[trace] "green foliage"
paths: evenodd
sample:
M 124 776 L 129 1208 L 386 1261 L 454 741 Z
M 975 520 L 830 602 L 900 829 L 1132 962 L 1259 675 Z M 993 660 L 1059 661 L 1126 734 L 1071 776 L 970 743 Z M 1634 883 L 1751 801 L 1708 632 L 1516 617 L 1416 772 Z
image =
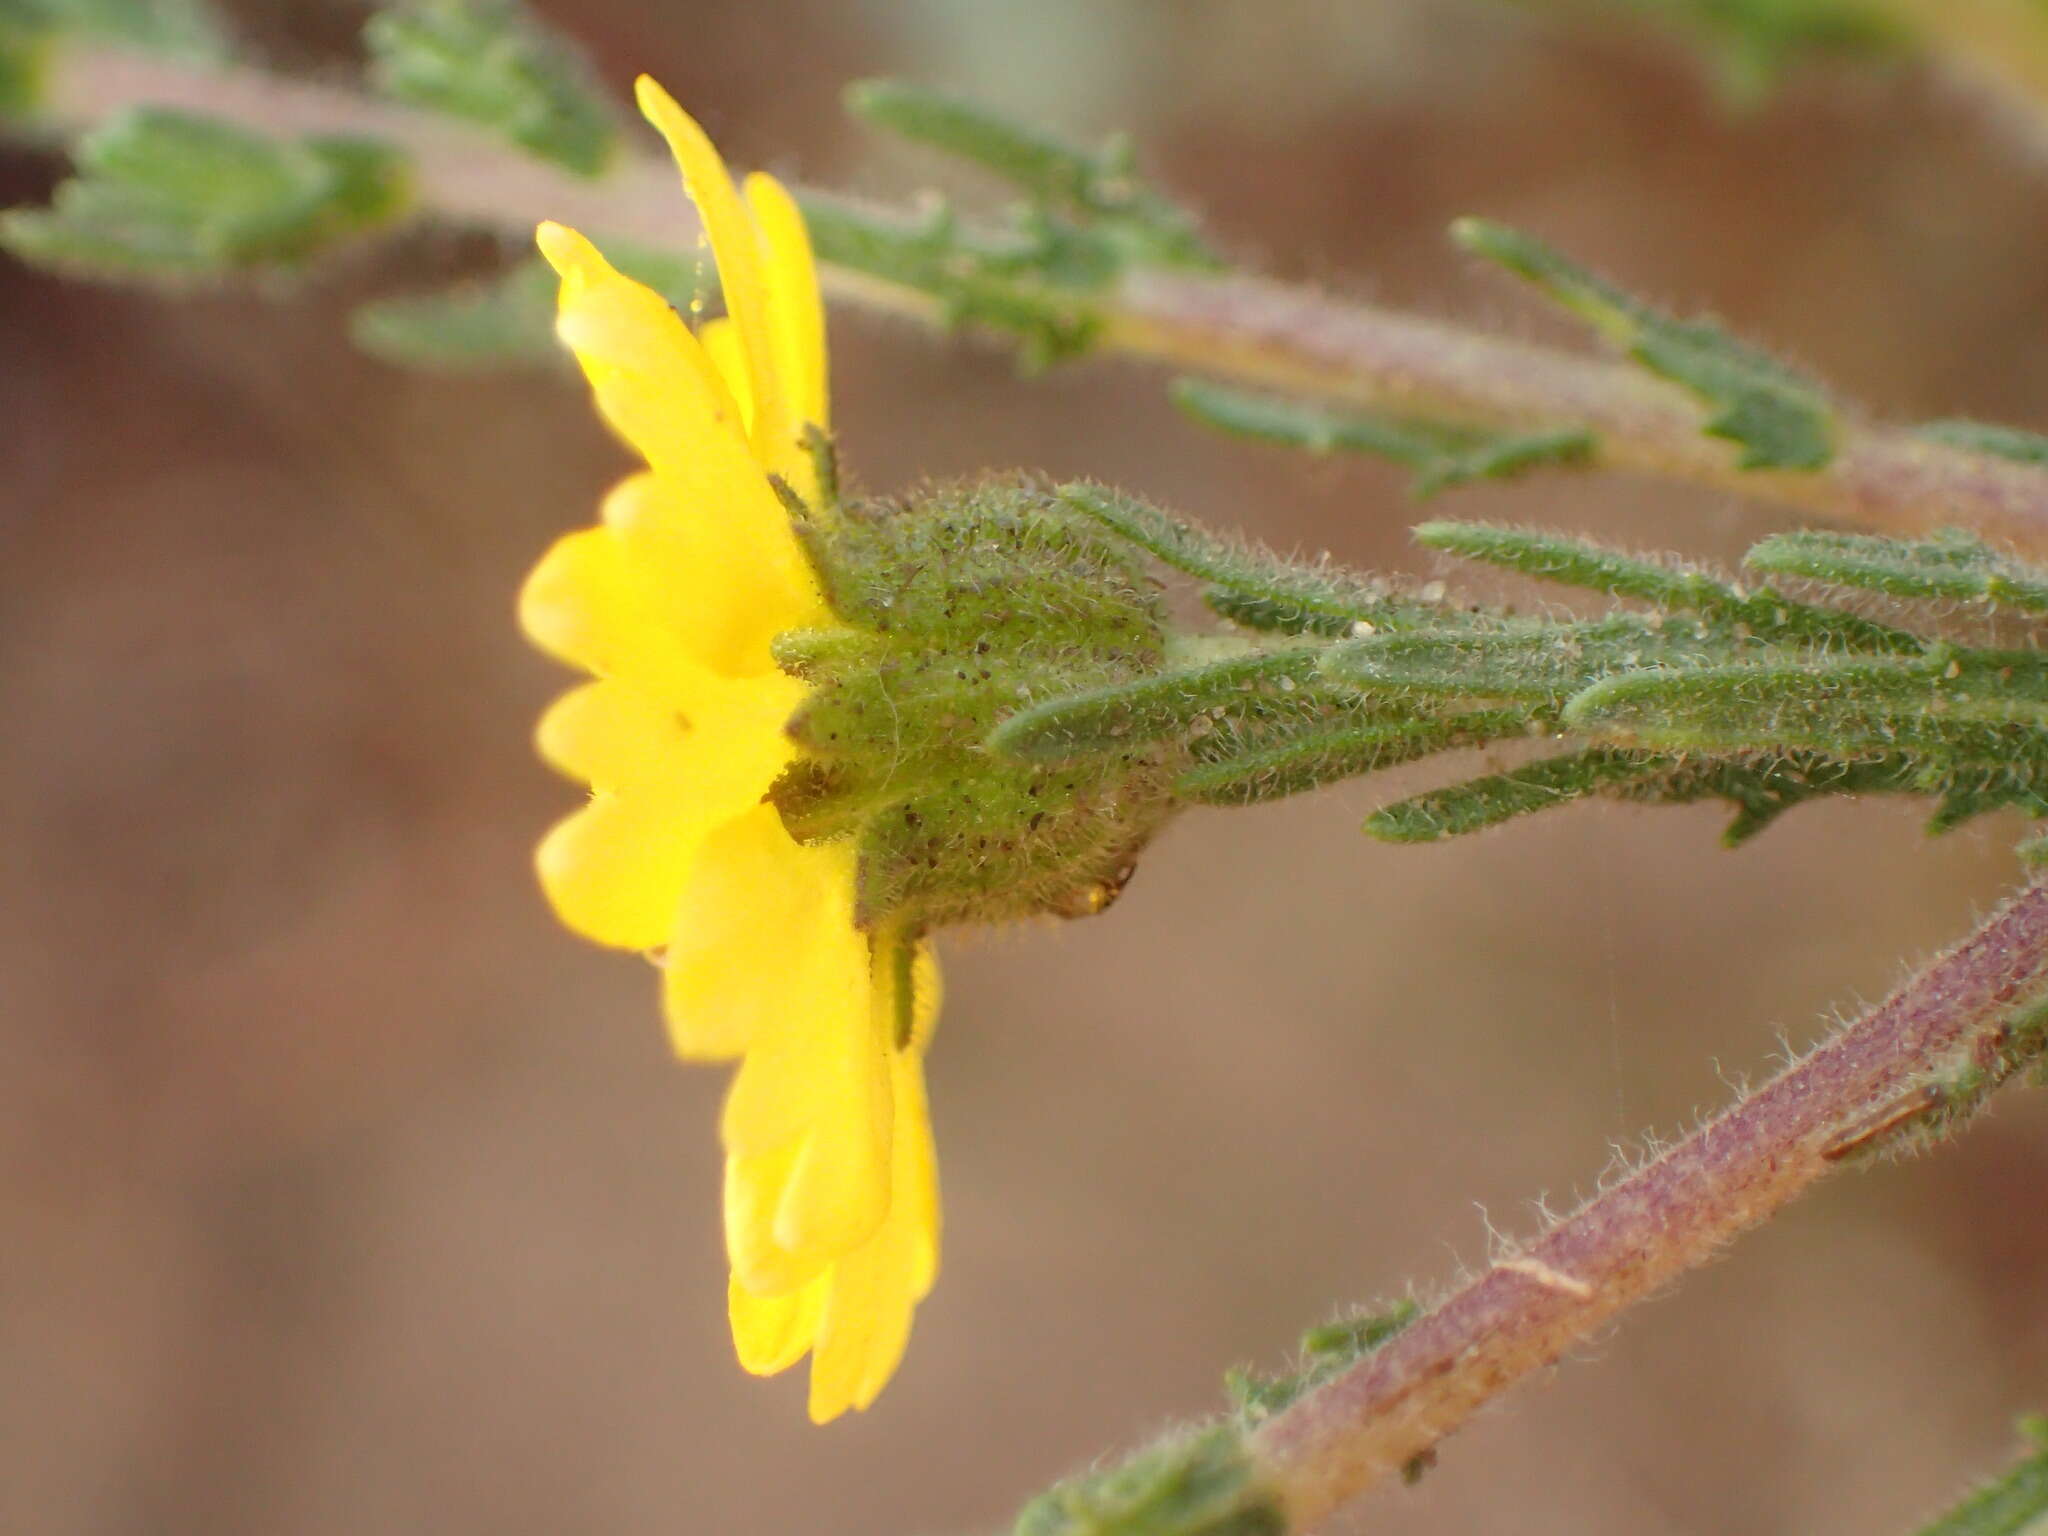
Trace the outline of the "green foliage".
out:
M 1772 86 L 1787 67 L 1810 57 L 1840 56 L 1857 57 L 1883 56 L 1899 50 L 1907 39 L 1899 24 L 1870 0 L 1619 0 L 1627 8 L 1690 31 L 1712 50 L 1726 90 L 1739 102 L 1754 102 Z
M 232 54 L 229 31 L 212 7 L 199 0 L 0 0 L 0 32 L 82 35 L 202 63 L 219 63 Z
M 1695 613 L 1726 632 L 1761 641 L 1813 643 L 1911 655 L 1925 647 L 1920 637 L 1839 609 L 1792 601 L 1766 588 L 1746 590 L 1694 567 L 1632 555 L 1544 531 L 1465 522 L 1429 522 L 1416 527 L 1415 538 L 1425 547 L 1504 567 L 1532 577 L 1647 603 L 1664 610 Z
M 1391 633 L 1341 643 L 1326 651 L 1320 672 L 1327 679 L 1374 691 L 1520 700 L 1559 709 L 1571 695 L 1610 674 L 1652 667 L 1693 665 L 1716 654 L 1719 648 L 1709 630 L 1683 620 L 1620 615 L 1580 624 L 1506 620 L 1499 628 Z
M 1767 538 L 1751 549 L 1744 562 L 1754 570 L 1879 592 L 1889 597 L 1993 604 L 2035 613 L 2048 612 L 2048 572 L 1999 553 L 1968 530 L 1945 530 L 1925 540 L 1915 541 L 1818 531 L 1788 533 Z
M 77 149 L 77 175 L 60 186 L 49 211 L 16 210 L 0 216 L 0 243 L 23 258 L 61 270 L 174 282 L 258 268 L 291 269 L 351 236 L 391 222 L 403 212 L 406 200 L 404 167 L 391 151 L 366 141 L 327 137 L 276 141 L 204 116 L 143 107 L 124 112 L 84 138 Z
M 1359 724 L 1214 737 L 1217 744 L 1197 743 L 1193 754 L 1198 762 L 1174 780 L 1174 792 L 1183 800 L 1210 805 L 1247 805 L 1278 799 L 1443 752 L 1527 734 L 1528 718 L 1521 710 L 1477 710 L 1376 717 L 1366 708 Z M 1336 720 L 1344 719 L 1343 711 L 1331 711 Z
M 801 189 L 796 192 L 819 260 L 925 294 L 937 302 L 947 327 L 975 324 L 1011 334 L 1018 340 L 1020 361 L 1031 370 L 1087 353 L 1100 333 L 1101 320 L 1097 301 L 1114 279 L 1117 266 L 1111 253 L 1052 220 L 1022 218 L 1007 232 L 967 228 L 944 203 L 933 203 L 921 219 L 909 220 Z
M 1640 781 L 1672 766 L 1672 760 L 1657 754 L 1600 747 L 1550 757 L 1511 771 L 1486 776 L 1408 798 L 1377 810 L 1366 821 L 1364 831 L 1384 841 L 1407 843 L 1435 841 L 1484 829 L 1508 820 Z
M 1088 516 L 1171 567 L 1209 584 L 1204 597 L 1218 611 L 1245 627 L 1268 631 L 1330 635 L 1350 634 L 1362 624 L 1367 629 L 1408 627 L 1443 620 L 1441 604 L 1398 595 L 1389 585 L 1322 562 L 1291 561 L 1250 545 L 1230 540 L 1173 517 L 1158 508 L 1117 491 L 1078 483 L 1061 486 L 1056 493 L 1066 505 Z
M 1413 495 L 1423 500 L 1446 488 L 1474 480 L 1515 478 L 1536 468 L 1582 466 L 1592 458 L 1594 438 L 1582 429 L 1520 434 L 1498 434 L 1450 425 L 1346 411 L 1271 395 L 1240 390 L 1198 378 L 1181 377 L 1170 388 L 1171 400 L 1189 416 L 1221 431 L 1325 454 L 1338 451 L 1374 454 L 1414 469 Z
M 1678 322 L 1574 263 L 1533 237 L 1494 222 L 1469 218 L 1453 224 L 1453 237 L 1463 246 L 1531 282 L 1556 303 L 1588 322 L 1610 343 L 1653 372 L 1686 388 L 1711 409 L 1704 430 L 1741 447 L 1739 466 L 1745 469 L 1819 470 L 1834 456 L 1832 413 L 1819 387 L 1767 356 L 1739 342 L 1709 321 Z
M 1133 259 L 1213 270 L 1219 263 L 1200 236 L 1197 220 L 1138 177 L 1132 141 L 1121 135 L 1099 150 L 1087 150 L 1067 143 L 1030 124 L 1008 119 L 957 97 L 901 81 L 871 80 L 852 84 L 844 95 L 852 115 L 900 136 L 980 165 L 1016 188 L 1032 208 L 1098 232 Z
M 1979 1490 L 1919 1532 L 1919 1536 L 2021 1536 L 2040 1529 L 2048 1516 L 2048 1417 L 2030 1416 L 2019 1423 L 2020 1432 L 2030 1449 L 2011 1470 Z
M 397 296 L 360 305 L 350 316 L 350 338 L 367 353 L 394 364 L 455 372 L 480 371 L 515 364 L 530 364 L 558 355 L 552 325 L 556 279 L 545 263 L 536 259 L 520 263 L 502 274 L 461 284 L 439 293 Z
M 1301 1363 L 1294 1371 L 1268 1376 L 1235 1369 L 1226 1376 L 1226 1386 L 1241 1421 L 1250 1429 L 1290 1405 L 1303 1394 L 1349 1368 L 1399 1334 L 1420 1315 L 1420 1307 L 1410 1299 L 1383 1310 L 1365 1310 L 1307 1331 L 1301 1341 Z
M 991 751 L 1029 761 L 1054 762 L 1126 746 L 1185 737 L 1197 722 L 1229 710 L 1268 684 L 1291 689 L 1315 672 L 1318 651 L 1305 647 L 1273 652 L 1257 652 L 1171 670 L 1157 676 L 1051 700 L 1011 714 L 987 739 Z
M 367 302 L 351 313 L 350 338 L 366 352 L 393 364 L 458 373 L 554 363 L 564 356 L 553 334 L 558 281 L 545 263 L 533 258 L 488 277 L 468 280 L 437 292 L 403 295 Z M 683 310 L 710 279 L 702 263 L 658 250 L 607 240 L 603 252 L 620 271 L 655 289 Z
M 786 729 L 805 759 L 772 793 L 787 825 L 805 841 L 851 835 L 859 852 L 858 900 L 862 923 L 896 922 L 912 933 L 958 921 L 1092 913 L 1113 899 L 1137 854 L 1174 810 L 1170 789 L 1178 745 L 1123 742 L 1055 763 L 992 755 L 982 744 L 1000 722 L 1035 699 L 1084 696 L 1158 676 L 1167 664 L 1163 607 L 1137 553 L 1028 482 L 997 480 L 939 488 L 903 502 L 860 502 L 806 521 L 804 533 L 833 612 L 859 638 L 793 654 L 812 687 Z
M 1026 368 L 1037 368 L 1087 352 L 1101 333 L 1101 302 L 1125 271 L 1137 263 L 1210 269 L 1214 263 L 1197 236 L 1194 220 L 1134 176 L 1127 146 L 1085 152 L 956 99 L 900 83 L 876 81 L 850 87 L 847 104 L 854 115 L 989 168 L 1025 194 L 1000 228 L 964 225 L 944 203 L 933 203 L 922 218 L 909 220 L 838 199 L 809 194 L 799 197 L 820 260 L 925 294 L 936 302 L 947 325 L 977 324 L 1015 336 Z
M 407 0 L 373 15 L 364 31 L 373 85 L 393 99 L 470 120 L 501 134 L 538 156 L 584 175 L 596 175 L 608 165 L 619 143 L 618 125 L 604 95 L 578 50 L 542 25 L 516 0 Z
M 1287 1526 L 1277 1495 L 1262 1483 L 1241 1431 L 1233 1424 L 1222 1424 L 1179 1435 L 1105 1470 L 1089 1472 L 1060 1483 L 1027 1506 L 1014 1525 L 1015 1536 L 1284 1536 Z
M 1958 419 L 1926 423 L 1918 429 L 1919 435 L 1929 440 L 2030 465 L 2048 464 L 2048 436 L 2006 426 Z

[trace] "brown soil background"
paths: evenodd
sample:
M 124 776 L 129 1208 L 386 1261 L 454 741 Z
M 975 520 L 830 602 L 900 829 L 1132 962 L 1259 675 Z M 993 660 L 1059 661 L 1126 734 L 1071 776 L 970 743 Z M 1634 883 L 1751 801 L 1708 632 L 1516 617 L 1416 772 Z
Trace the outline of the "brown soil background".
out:
M 949 1221 L 947 1267 L 899 1378 L 872 1413 L 820 1432 L 803 1422 L 800 1381 L 744 1378 L 723 1339 L 713 1073 L 666 1061 L 646 968 L 560 933 L 532 889 L 529 845 L 574 796 L 531 760 L 529 724 L 564 678 L 519 641 L 510 597 L 552 535 L 583 520 L 624 462 L 565 379 L 408 377 L 350 352 L 343 298 L 445 268 L 463 253 L 429 241 L 360 261 L 295 303 L 220 292 L 180 300 L 70 286 L 0 262 L 0 1528 L 53 1533 L 955 1532 L 992 1529 L 1052 1476 L 1214 1402 L 1225 1364 L 1271 1362 L 1337 1303 L 1430 1286 L 1599 1175 L 1613 1144 L 1683 1127 L 1831 1010 L 1879 994 L 2012 880 L 2007 821 L 1928 843 L 1908 804 L 1807 809 L 1739 855 L 1718 850 L 1716 812 L 1583 807 L 1448 847 L 1387 849 L 1355 834 L 1364 811 L 1429 774 L 1176 825 L 1107 918 L 949 943 L 950 1006 L 932 1071 Z M 1984 111 L 1916 71 L 1808 75 L 1760 111 L 1731 116 L 1679 51 L 1539 14 L 1468 3 L 631 4 L 563 5 L 610 78 L 657 72 L 740 162 L 891 194 L 931 173 L 840 118 L 841 82 L 888 71 L 980 94 L 1081 133 L 1128 125 L 1236 252 L 1281 274 L 1544 336 L 1568 334 L 1445 248 L 1442 226 L 1468 211 L 1526 224 L 1648 292 L 1720 313 L 1888 416 L 2048 420 L 2048 170 Z M 2012 1415 L 2048 1405 L 2048 1101 L 2018 1089 L 1953 1150 L 1837 1183 L 1446 1445 L 1438 1471 L 1357 1514 L 1374 1533 L 1902 1532 L 2007 1450 Z M 852 470 L 874 488 L 1011 464 L 1120 482 L 1216 523 L 1374 566 L 1424 570 L 1396 474 L 1211 440 L 1173 417 L 1152 370 L 1105 364 L 1023 382 L 989 352 L 844 312 L 833 319 L 840 423 Z M 1560 479 L 1467 492 L 1442 508 L 1731 557 L 1781 518 L 1718 494 Z M 353 7 L 247 6 L 270 58 L 342 71 Z M 7 197 L 39 197 L 57 168 L 19 151 L 0 162 Z

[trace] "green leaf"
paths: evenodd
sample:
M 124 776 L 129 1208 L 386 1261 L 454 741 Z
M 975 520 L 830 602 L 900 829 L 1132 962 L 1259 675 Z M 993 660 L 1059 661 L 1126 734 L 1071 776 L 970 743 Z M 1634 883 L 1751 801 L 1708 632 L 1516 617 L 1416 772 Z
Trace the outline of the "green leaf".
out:
M 1091 753 L 1184 736 L 1197 721 L 1228 710 L 1250 691 L 1273 688 L 1292 689 L 1315 672 L 1317 652 L 1309 647 L 1238 656 L 1200 666 L 1185 667 L 1136 682 L 1117 685 L 1039 704 L 1009 717 L 990 735 L 987 745 L 995 753 L 1034 762 L 1056 762 Z
M 1590 460 L 1595 445 L 1591 433 L 1577 429 L 1521 434 L 1492 434 L 1474 429 L 1346 411 L 1272 395 L 1245 391 L 1185 375 L 1170 385 L 1170 398 L 1185 414 L 1220 431 L 1324 454 L 1340 451 L 1366 453 L 1391 459 L 1417 471 L 1412 493 L 1422 500 L 1447 487 L 1475 480 L 1513 478 L 1539 467 L 1581 466 Z
M 1757 570 L 1880 592 L 1892 597 L 1999 604 L 2030 612 L 2048 612 L 2048 571 L 2001 554 L 1968 530 L 1946 530 L 1920 541 L 1815 531 L 1781 534 L 1765 539 L 1751 549 L 1744 562 Z
M 545 364 L 563 356 L 554 334 L 557 280 L 545 263 L 535 259 L 519 263 L 501 273 L 455 284 L 438 292 L 395 296 L 359 305 L 350 318 L 351 337 L 365 352 L 396 365 L 452 372 L 471 372 Z M 683 312 L 709 283 L 708 261 L 607 239 L 600 244 L 615 268 L 654 289 Z
M 365 351 L 390 363 L 459 372 L 535 363 L 558 354 L 553 329 L 555 278 L 545 263 L 533 259 L 493 278 L 461 284 L 440 293 L 394 297 L 363 304 L 350 317 L 350 337 Z
M 119 114 L 84 138 L 77 149 L 78 174 L 60 186 L 49 211 L 16 210 L 0 217 L 0 243 L 31 262 L 104 276 L 180 281 L 255 268 L 293 268 L 348 237 L 394 220 L 404 211 L 407 178 L 397 154 L 369 141 L 322 137 L 280 142 L 202 115 L 138 107 Z
M 851 115 L 903 137 L 978 164 L 1020 190 L 1039 209 L 1102 229 L 1133 258 L 1213 270 L 1218 264 L 1200 236 L 1195 219 L 1136 176 L 1130 142 L 1121 138 L 1096 151 L 1076 147 L 1030 124 L 1009 119 L 958 97 L 899 80 L 858 81 L 847 88 L 844 99 Z
M 1611 343 L 1651 371 L 1686 388 L 1711 409 L 1704 431 L 1740 445 L 1739 466 L 1745 469 L 1817 470 L 1828 465 L 1834 454 L 1832 414 L 1821 388 L 1773 359 L 1733 339 L 1712 322 L 1674 320 L 1591 273 L 1531 236 L 1490 221 L 1466 218 L 1452 225 L 1453 238 L 1464 248 L 1492 260 L 1538 287 L 1552 300 L 1588 322 Z
M 1892 654 L 1915 655 L 1926 648 L 1919 636 L 1836 609 L 1793 601 L 1764 588 L 1746 592 L 1700 569 L 1628 555 L 1588 542 L 1537 530 L 1468 522 L 1437 521 L 1418 525 L 1413 535 L 1426 547 L 1504 567 L 1537 578 L 1654 604 L 1661 609 L 1695 612 L 1719 625 L 1735 627 L 1759 640 L 1805 641 Z
M 1405 1300 L 1381 1311 L 1366 1310 L 1308 1331 L 1301 1340 L 1301 1364 L 1293 1371 L 1267 1376 L 1236 1369 L 1226 1376 L 1226 1386 L 1242 1422 L 1251 1429 L 1290 1405 L 1308 1391 L 1339 1374 L 1377 1350 L 1408 1327 L 1421 1312 L 1413 1300 Z
M 799 191 L 797 195 L 818 260 L 918 291 L 937 301 L 946 325 L 976 324 L 1017 336 L 1026 368 L 1038 368 L 1087 353 L 1103 326 L 1099 305 L 1119 270 L 1113 250 L 1050 220 L 1027 224 L 1008 237 L 964 229 L 943 204 L 934 204 L 921 221 L 911 222 L 826 195 Z
M 1141 500 L 1107 488 L 1075 483 L 1056 488 L 1060 501 L 1097 521 L 1174 569 L 1215 584 L 1208 600 L 1218 611 L 1252 628 L 1340 635 L 1358 628 L 1407 627 L 1444 620 L 1442 604 L 1401 597 L 1385 585 L 1334 566 L 1285 560 L 1267 551 L 1234 542 L 1180 520 Z
M 1919 436 L 1946 445 L 2033 465 L 2048 464 L 2048 436 L 2006 426 L 1956 419 L 1927 423 L 1917 429 Z
M 1628 7 L 1693 32 L 1714 52 L 1723 88 L 1738 105 L 1752 105 L 1767 93 L 1789 65 L 1811 56 L 1873 57 L 1902 51 L 1910 40 L 1906 30 L 1868 0 L 1623 0 Z
M 1324 678 L 1367 690 L 1391 690 L 1473 698 L 1487 697 L 1562 704 L 1567 697 L 1608 674 L 1654 666 L 1701 665 L 1723 657 L 1728 653 L 1697 625 L 1678 619 L 1662 621 L 1620 615 L 1581 624 L 1513 622 L 1497 630 L 1423 631 L 1385 634 L 1338 644 L 1325 654 L 1320 670 Z
M 1265 1486 L 1241 1430 L 1234 1424 L 1218 1424 L 1205 1429 L 1182 1433 L 1117 1465 L 1072 1477 L 1034 1500 L 1018 1517 L 1013 1536 L 1286 1536 L 1287 1523 L 1277 1494 Z
M 1363 830 L 1384 841 L 1409 843 L 1433 841 L 1466 834 L 1668 771 L 1674 760 L 1661 754 L 1597 746 L 1574 753 L 1545 758 L 1509 772 L 1479 778 L 1396 802 L 1371 814 Z
M 372 83 L 392 99 L 473 121 L 506 137 L 538 156 L 589 177 L 599 174 L 612 159 L 620 139 L 616 118 L 586 61 L 569 41 L 543 26 L 517 0 L 407 0 L 373 15 L 364 32 Z
M 1574 729 L 1650 746 L 1694 750 L 1806 749 L 1842 757 L 1895 750 L 1939 753 L 1947 760 L 1995 763 L 2048 761 L 2048 703 L 2043 703 L 2040 665 L 2014 654 L 2015 675 L 2008 685 L 1991 653 L 1934 653 L 1925 660 L 1805 658 L 1798 661 L 1652 670 L 1611 676 L 1589 686 L 1565 705 L 1564 721 Z
M 1188 801 L 1218 805 L 1253 805 L 1302 793 L 1449 750 L 1527 735 L 1531 725 L 1526 715 L 1519 710 L 1478 710 L 1441 716 L 1371 720 L 1354 726 L 1302 731 L 1267 745 L 1248 744 L 1241 750 L 1219 749 L 1175 780 L 1175 793 Z
M 1691 754 L 1669 760 L 1669 766 L 1647 779 L 1619 786 L 1615 792 L 1622 799 L 1651 804 L 1688 804 L 1710 799 L 1726 800 L 1736 808 L 1737 814 L 1722 834 L 1722 843 L 1731 848 L 1749 840 L 1794 806 L 1815 799 L 1876 793 L 1926 793 L 1932 785 L 1932 771 L 1906 754 L 1888 754 L 1849 761 L 1809 752 L 1775 752 L 1721 757 Z
M 0 0 L 0 29 L 96 37 L 141 50 L 155 52 L 200 63 L 226 62 L 232 52 L 229 30 L 212 7 L 199 0 Z
M 2039 1531 L 2048 1516 L 2048 1418 L 2033 1415 L 2021 1421 L 2020 1432 L 2031 1445 L 2024 1457 L 2007 1473 L 1985 1486 L 1919 1532 L 1919 1536 L 2020 1536 Z

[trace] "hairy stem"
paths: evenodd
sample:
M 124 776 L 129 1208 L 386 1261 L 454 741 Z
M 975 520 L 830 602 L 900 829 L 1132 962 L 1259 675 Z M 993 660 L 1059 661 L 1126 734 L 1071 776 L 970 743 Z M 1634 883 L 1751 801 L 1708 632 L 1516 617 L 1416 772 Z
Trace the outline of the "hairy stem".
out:
M 1892 534 L 1914 534 L 1961 523 L 2030 553 L 2048 556 L 2048 469 L 1924 441 L 1906 432 L 1847 422 L 1832 462 L 1813 472 L 1741 471 L 1732 445 L 1702 434 L 1702 409 L 1686 392 L 1625 363 L 1522 343 L 1468 328 L 1259 280 L 1139 270 L 1102 302 L 1102 347 L 1266 386 L 1507 430 L 1590 429 L 1596 464 L 1730 491 Z M 665 160 L 633 153 L 598 180 L 581 179 L 458 123 L 327 85 L 299 82 L 244 68 L 210 68 L 83 42 L 64 42 L 55 51 L 43 95 L 42 126 L 74 133 L 122 108 L 143 104 L 176 106 L 266 131 L 351 133 L 380 139 L 407 154 L 421 207 L 450 221 L 522 239 L 542 217 L 569 222 L 595 235 L 688 249 L 697 239 L 696 224 Z M 827 268 L 825 285 L 836 297 L 937 322 L 940 307 L 920 293 L 843 269 Z
M 1927 966 L 1884 1002 L 1716 1119 L 1473 1280 L 1386 1345 L 1268 1421 L 1253 1438 L 1254 1453 L 1286 1503 L 1289 1530 L 1307 1530 L 1344 1501 L 1408 1466 L 1508 1386 L 1555 1361 L 1613 1317 L 1712 1256 L 1723 1243 L 1772 1215 L 1849 1156 L 1945 1122 L 2014 1065 L 2015 1016 L 2048 985 L 2048 885 L 2024 888 L 1956 948 Z

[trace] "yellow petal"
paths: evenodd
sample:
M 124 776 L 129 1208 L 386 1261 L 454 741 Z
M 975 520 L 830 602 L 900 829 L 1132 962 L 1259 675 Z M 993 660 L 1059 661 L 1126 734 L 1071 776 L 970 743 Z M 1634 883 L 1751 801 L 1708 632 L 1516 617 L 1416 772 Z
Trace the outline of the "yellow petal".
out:
M 737 475 L 751 455 L 735 402 L 688 327 L 659 294 L 618 272 L 586 237 L 565 226 L 545 222 L 537 228 L 536 243 L 561 280 L 556 331 L 575 354 L 594 390 L 599 409 L 615 429 L 658 469 L 708 455 Z
M 663 943 L 672 928 L 676 903 L 689 877 L 703 833 L 702 825 L 658 802 L 597 792 L 585 807 L 556 825 L 538 845 L 536 864 L 543 890 L 563 924 L 599 944 L 645 950 Z
M 728 1260 L 737 1281 L 752 1294 L 765 1297 L 789 1295 L 817 1278 L 828 1268 L 836 1253 L 793 1254 L 775 1239 L 775 1215 L 782 1202 L 801 1146 L 794 1142 L 773 1151 L 751 1156 L 728 1156 L 725 1164 L 723 1190 L 723 1217 Z
M 828 616 L 811 569 L 796 540 L 786 512 L 756 472 L 745 492 L 718 497 L 711 489 L 693 493 L 680 476 L 662 473 L 633 475 L 615 487 L 604 502 L 603 523 L 615 536 L 650 616 L 713 669 L 729 675 L 754 675 L 774 670 L 770 642 L 779 630 L 821 624 Z
M 825 1423 L 849 1408 L 865 1409 L 879 1393 L 900 1362 L 907 1341 L 913 1307 L 909 1248 L 892 1224 L 877 1239 L 835 1264 L 814 1340 L 808 1406 L 812 1422 Z
M 709 661 L 655 611 L 646 588 L 645 573 L 634 569 L 616 532 L 600 526 L 564 535 L 549 549 L 527 579 L 519 598 L 519 619 L 529 639 L 542 650 L 599 676 L 624 678 L 683 711 L 699 703 L 716 684 Z
M 717 317 L 700 324 L 697 333 L 700 341 L 738 405 L 743 420 L 752 428 L 753 404 L 740 335 L 733 321 L 728 317 Z
M 536 743 L 543 760 L 566 776 L 609 791 L 664 792 L 687 782 L 690 764 L 690 722 L 677 710 L 627 682 L 604 680 L 581 685 L 558 698 L 543 715 L 536 730 Z
M 852 925 L 854 854 L 850 845 L 801 846 L 790 837 L 773 806 L 763 806 L 717 829 L 676 908 L 666 956 L 664 1003 L 673 1042 L 680 1055 L 699 1058 L 735 1055 L 771 1038 L 781 1041 L 758 1069 L 766 1074 L 784 1057 L 803 1058 L 808 1042 L 820 1033 L 837 1037 L 868 1018 L 867 943 Z M 766 1151 L 793 1140 L 806 1129 L 812 1116 L 807 1109 L 788 1120 L 782 1133 L 745 1137 L 741 1150 Z
M 796 1363 L 811 1346 L 824 1301 L 826 1281 L 822 1278 L 788 1295 L 758 1296 L 746 1290 L 736 1276 L 729 1284 L 729 1316 L 738 1357 L 743 1368 L 756 1375 L 773 1375 Z
M 900 1227 L 910 1251 L 910 1289 L 916 1299 L 928 1294 L 936 1278 L 940 1251 L 941 1213 L 935 1152 L 921 1062 L 912 1054 L 900 1053 L 892 1064 L 894 1122 L 891 1227 Z
M 827 355 L 824 314 L 819 291 L 815 261 L 802 216 L 793 198 L 775 178 L 756 171 L 745 179 L 744 196 L 754 216 L 766 267 L 773 342 L 794 428 L 810 423 L 829 430 Z
M 643 114 L 666 139 L 682 173 L 688 195 L 697 206 L 713 250 L 727 311 L 739 330 L 755 416 L 751 438 L 761 459 L 771 463 L 783 457 L 796 436 L 784 382 L 778 372 L 766 266 L 753 216 L 736 191 L 724 163 L 699 125 L 652 78 L 643 75 L 636 81 L 636 95 Z

